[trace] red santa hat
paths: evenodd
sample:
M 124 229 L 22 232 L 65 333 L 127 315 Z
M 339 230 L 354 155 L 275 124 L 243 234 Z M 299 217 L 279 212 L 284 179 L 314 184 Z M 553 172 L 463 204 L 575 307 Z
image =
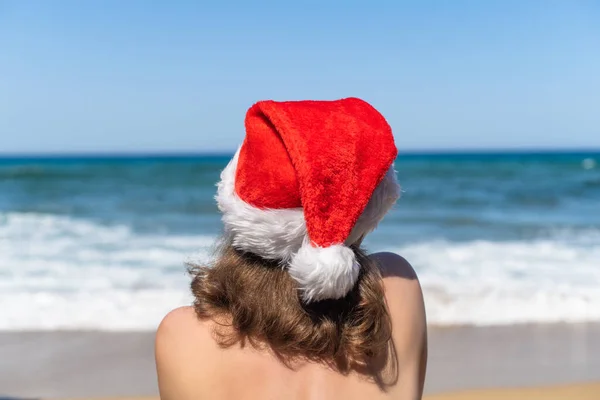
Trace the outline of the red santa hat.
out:
M 356 97 L 332 101 L 292 101 L 288 102 L 260 101 L 250 108 L 245 119 L 246 136 L 242 145 L 222 173 L 216 198 L 221 211 L 226 232 L 231 236 L 233 246 L 240 250 L 254 253 L 266 259 L 279 260 L 297 282 L 302 299 L 307 302 L 344 297 L 356 283 L 360 268 L 349 246 L 374 229 L 400 195 L 393 165 L 397 152 L 390 127 L 382 115 L 369 104 Z

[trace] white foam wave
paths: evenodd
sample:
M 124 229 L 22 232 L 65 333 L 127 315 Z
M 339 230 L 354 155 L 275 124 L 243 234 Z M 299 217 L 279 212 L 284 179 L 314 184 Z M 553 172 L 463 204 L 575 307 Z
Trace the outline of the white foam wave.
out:
M 406 246 L 399 251 L 416 267 L 423 288 L 429 323 L 442 325 L 457 324 L 488 325 L 539 322 L 583 322 L 600 320 L 600 236 L 596 233 L 562 239 L 549 239 L 526 242 L 495 242 L 479 241 L 463 243 L 432 242 Z
M 191 299 L 187 289 L 189 280 L 183 261 L 193 254 L 195 259 L 208 259 L 215 238 L 210 236 L 140 235 L 123 226 L 105 226 L 86 221 L 52 215 L 9 213 L 0 216 L 0 329 L 22 330 L 27 329 L 154 329 L 164 314 L 174 307 L 190 303 Z
M 156 328 L 161 319 L 170 309 L 191 302 L 188 287 L 189 280 L 183 262 L 190 256 L 197 260 L 208 259 L 215 237 L 202 235 L 145 235 L 137 233 L 125 226 L 107 226 L 68 217 L 38 214 L 9 213 L 0 215 L 0 330 L 48 329 L 148 330 Z M 600 321 L 600 232 L 593 231 L 586 235 L 556 235 L 552 238 L 525 242 L 500 242 L 476 241 L 461 243 L 430 241 L 400 247 L 396 250 L 410 260 L 419 274 L 424 291 L 429 323 L 437 324 L 501 324 L 531 322 Z

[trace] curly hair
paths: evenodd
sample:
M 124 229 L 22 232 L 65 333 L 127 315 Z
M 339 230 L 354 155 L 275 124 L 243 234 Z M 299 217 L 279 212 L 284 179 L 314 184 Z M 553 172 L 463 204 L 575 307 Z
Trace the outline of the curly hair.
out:
M 267 346 L 285 363 L 300 359 L 326 363 L 341 373 L 348 373 L 352 370 L 369 369 L 373 362 L 387 357 L 391 342 L 391 322 L 385 301 L 381 274 L 377 265 L 358 246 L 351 246 L 361 267 L 358 280 L 354 287 L 343 299 L 327 300 L 306 304 L 301 300 L 296 283 L 281 264 L 263 259 L 253 254 L 234 249 L 226 240 L 221 247 L 213 264 L 209 266 L 189 265 L 192 278 L 191 289 L 195 298 L 194 309 L 199 319 L 210 319 L 217 322 L 219 327 L 215 332 L 218 343 L 223 347 L 248 343 L 255 346 Z

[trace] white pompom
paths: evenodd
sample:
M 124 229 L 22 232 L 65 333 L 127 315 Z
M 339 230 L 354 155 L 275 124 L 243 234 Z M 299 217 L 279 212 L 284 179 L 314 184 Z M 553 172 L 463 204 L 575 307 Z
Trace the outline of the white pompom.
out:
M 342 244 L 338 244 L 327 247 L 314 247 L 306 242 L 294 256 L 289 267 L 289 273 L 298 283 L 302 298 L 306 303 L 327 299 L 338 299 L 343 297 L 352 289 L 358 278 L 360 267 L 352 250 Z

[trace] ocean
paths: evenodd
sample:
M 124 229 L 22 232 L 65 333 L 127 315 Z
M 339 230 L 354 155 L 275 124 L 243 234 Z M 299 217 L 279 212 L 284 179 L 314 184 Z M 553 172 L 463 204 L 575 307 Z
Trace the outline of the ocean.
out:
M 222 227 L 213 196 L 220 171 L 231 155 L 193 156 L 22 157 L 0 158 L 0 330 L 52 330 L 56 329 L 153 330 L 168 310 L 191 301 L 184 261 L 189 258 L 209 260 Z M 395 164 L 403 191 L 397 206 L 365 241 L 368 251 L 395 251 L 406 257 L 416 269 L 424 291 L 428 321 L 432 325 L 488 325 L 526 323 L 600 321 L 600 153 L 401 154 Z

